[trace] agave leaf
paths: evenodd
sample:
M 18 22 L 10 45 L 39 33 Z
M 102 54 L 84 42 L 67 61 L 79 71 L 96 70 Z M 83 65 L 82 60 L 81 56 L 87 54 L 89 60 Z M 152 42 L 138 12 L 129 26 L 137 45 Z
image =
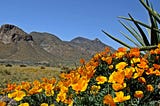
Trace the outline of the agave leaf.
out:
M 119 22 L 130 32 L 139 43 L 143 46 L 144 46 L 144 43 L 142 39 L 136 34 L 126 25 L 122 22 L 120 20 Z
M 142 37 L 131 24 L 128 24 L 130 28 L 134 31 L 139 38 L 142 39 Z M 146 45 L 144 43 L 143 41 L 143 45 Z
M 140 51 L 151 50 L 152 49 L 156 49 L 157 47 L 157 45 L 153 45 L 151 46 L 146 46 L 140 47 Z
M 132 47 L 122 41 L 114 37 L 106 32 L 102 30 L 103 33 L 115 41 L 121 44 L 126 47 L 130 48 Z
M 155 18 L 158 22 L 160 25 L 160 18 L 159 14 L 146 4 L 144 0 L 140 0 L 140 1 L 142 4 L 147 10 L 151 15 L 152 13 L 153 18 L 154 16 Z M 148 3 L 148 0 L 147 1 Z
M 127 35 L 122 32 L 119 32 L 131 42 L 138 47 L 142 47 L 136 42 L 135 41 L 135 40 L 130 37 L 128 36 L 130 35 Z
M 141 22 L 137 20 L 135 20 L 137 23 L 149 29 L 150 29 L 152 28 L 148 25 Z M 131 19 L 126 17 L 121 16 L 117 17 L 123 19 L 130 21 L 133 21 Z M 153 30 L 159 33 L 160 33 L 160 29 L 156 28 L 153 28 Z
M 149 46 L 150 45 L 148 40 L 145 34 L 141 28 L 138 24 L 139 23 L 136 23 L 130 14 L 128 14 L 129 16 L 132 20 L 138 29 L 141 34 L 141 35 L 146 46 Z
M 156 36 L 158 36 L 156 31 L 153 30 L 153 28 L 158 28 L 157 24 L 155 19 L 149 11 L 148 13 L 150 18 L 151 24 L 151 35 L 150 33 L 151 39 L 151 45 L 158 45 L 158 37 Z M 148 0 L 146 2 L 149 7 L 151 7 L 149 4 Z M 153 8 L 152 9 L 153 11 Z

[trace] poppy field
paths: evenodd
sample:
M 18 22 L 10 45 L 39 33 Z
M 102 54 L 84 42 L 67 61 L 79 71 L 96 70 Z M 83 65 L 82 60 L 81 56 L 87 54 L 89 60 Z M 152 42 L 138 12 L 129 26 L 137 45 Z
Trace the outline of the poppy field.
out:
M 144 54 L 140 52 L 138 48 L 133 48 L 129 50 L 126 48 L 120 48 L 112 54 L 108 47 L 103 51 L 94 55 L 87 63 L 84 59 L 80 59 L 81 66 L 76 69 L 71 70 L 68 72 L 63 72 L 59 74 L 59 79 L 56 79 L 56 77 L 48 78 L 43 78 L 40 80 L 34 80 L 33 82 L 23 81 L 17 84 L 15 83 L 8 83 L 6 88 L 1 91 L 1 95 L 6 96 L 11 99 L 15 101 L 15 106 L 108 106 L 106 105 L 113 106 L 124 106 L 128 105 L 132 106 L 139 105 L 145 106 L 147 105 L 152 106 L 158 105 L 160 98 L 160 45 L 155 49 L 151 50 L 147 53 Z M 2 101 L 0 103 L 1 106 L 7 106 L 8 102 Z

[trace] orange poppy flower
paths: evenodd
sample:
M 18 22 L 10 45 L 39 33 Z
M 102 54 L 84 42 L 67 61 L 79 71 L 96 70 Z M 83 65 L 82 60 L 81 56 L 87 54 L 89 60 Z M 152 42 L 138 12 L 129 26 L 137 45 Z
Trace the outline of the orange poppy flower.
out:
M 88 77 L 82 76 L 77 83 L 71 85 L 73 90 L 74 90 L 78 93 L 80 90 L 82 92 L 86 90 L 88 85 L 89 80 L 86 78 Z
M 126 52 L 127 50 L 127 48 L 125 47 L 120 47 L 120 49 L 119 47 L 117 51 L 120 52 Z
M 125 73 L 124 71 L 120 72 L 120 71 L 115 72 L 115 71 L 110 75 L 109 80 L 108 82 L 112 83 L 116 83 L 123 84 L 124 83 Z
M 146 83 L 146 81 L 144 77 L 140 77 L 139 76 L 138 81 L 144 84 Z
M 134 71 L 135 73 L 135 69 L 132 67 L 124 69 L 125 75 L 126 78 L 130 79 L 132 77 L 133 73 Z
M 105 51 L 106 53 L 110 52 L 110 48 L 109 47 L 105 47 Z
M 118 83 L 114 83 L 113 82 L 112 87 L 115 91 L 118 91 L 126 87 L 126 83 L 122 84 L 124 85 Z
M 51 84 L 47 84 L 45 87 L 45 92 L 46 96 L 53 96 L 54 95 L 54 91 L 53 90 L 54 86 Z
M 82 58 L 81 57 L 80 62 L 81 64 L 85 64 L 85 60 Z
M 148 90 L 146 91 L 153 92 L 154 91 L 154 87 L 150 84 L 148 84 L 146 88 Z
M 43 103 L 39 106 L 49 106 L 48 103 Z
M 27 96 L 26 95 L 24 91 L 15 91 L 15 92 L 8 94 L 9 99 L 10 98 L 13 98 L 14 100 L 19 101 L 23 99 L 23 97 Z
M 139 57 L 140 55 L 140 53 L 139 48 L 132 48 L 131 50 L 130 48 L 129 56 L 132 57 Z
M 138 63 L 137 65 L 138 67 L 144 69 L 148 68 L 150 66 L 148 66 L 146 61 L 141 60 L 139 65 Z
M 19 106 L 29 106 L 29 103 L 20 103 L 22 104 L 18 105 Z
M 106 63 L 110 65 L 112 62 L 112 57 L 102 57 L 101 59 L 106 62 Z
M 126 47 L 120 47 L 119 49 L 118 47 L 117 53 L 116 51 L 114 55 L 117 57 L 115 58 L 122 58 L 127 52 L 126 53 L 127 49 Z
M 116 106 L 116 104 L 115 104 L 113 99 L 111 95 L 109 94 L 105 96 L 104 95 L 103 103 L 106 104 L 110 105 L 111 106 Z
M 99 86 L 94 85 L 90 87 L 92 88 L 91 89 L 90 93 L 96 95 L 99 91 L 101 87 Z
M 123 70 L 128 64 L 125 62 L 121 62 L 115 65 L 117 66 L 115 68 L 119 70 Z
M 117 97 L 113 98 L 114 102 L 123 102 L 129 100 L 131 98 L 130 95 L 126 96 L 124 96 L 124 92 L 120 91 L 119 92 L 115 92 L 116 96 Z
M 59 102 L 61 101 L 64 102 L 67 96 L 66 92 L 64 92 L 60 91 L 57 95 L 56 101 Z
M 135 57 L 131 59 L 131 64 L 134 64 L 140 62 L 140 58 L 135 58 Z
M 134 97 L 139 98 L 143 98 L 144 94 L 143 96 L 143 91 L 135 91 L 134 96 Z
M 106 82 L 107 80 L 108 79 L 104 76 L 100 76 L 96 77 L 97 84 L 102 84 Z
M 142 76 L 142 75 L 144 71 L 144 69 L 142 69 L 135 67 L 136 73 L 134 73 L 133 78 L 135 79 Z
M 7 106 L 7 103 L 2 101 L 0 101 L 0 106 Z

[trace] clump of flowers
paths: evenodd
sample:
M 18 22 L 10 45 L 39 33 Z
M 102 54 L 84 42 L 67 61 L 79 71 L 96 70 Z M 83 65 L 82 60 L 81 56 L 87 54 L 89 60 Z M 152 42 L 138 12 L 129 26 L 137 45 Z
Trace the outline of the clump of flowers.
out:
M 95 54 L 91 60 L 87 62 L 83 59 L 81 59 L 81 66 L 74 70 L 67 72 L 62 73 L 59 75 L 60 79 L 56 81 L 56 78 L 49 79 L 45 78 L 42 78 L 42 81 L 35 80 L 34 82 L 23 82 L 20 84 L 8 84 L 6 89 L 3 90 L 3 94 L 7 95 L 8 97 L 13 99 L 21 106 L 57 106 L 66 105 L 70 106 L 77 105 L 75 106 L 86 105 L 103 106 L 108 105 L 112 106 L 121 105 L 148 105 L 150 101 L 156 101 L 160 100 L 160 86 L 159 88 L 160 80 L 160 43 L 157 48 L 151 51 L 147 54 L 142 54 L 138 48 L 132 48 L 130 51 L 125 48 L 120 48 L 112 54 L 108 47 L 103 51 L 99 53 Z M 2 101 L 1 104 L 7 104 Z

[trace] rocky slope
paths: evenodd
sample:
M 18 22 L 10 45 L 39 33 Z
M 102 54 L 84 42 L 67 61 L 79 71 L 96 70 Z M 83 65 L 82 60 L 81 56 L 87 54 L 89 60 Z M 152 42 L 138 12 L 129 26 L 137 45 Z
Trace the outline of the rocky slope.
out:
M 63 41 L 53 34 L 36 32 L 32 32 L 29 34 L 25 32 L 21 29 L 14 25 L 6 24 L 1 26 L 0 31 L 0 63 L 7 63 L 11 62 L 12 63 L 27 64 L 31 65 L 32 64 L 39 64 L 43 63 L 53 65 L 62 65 L 73 66 L 75 63 L 78 64 L 80 58 L 84 58 L 87 60 L 89 59 L 96 53 L 103 50 L 106 46 L 109 46 L 103 43 L 98 39 L 92 40 L 80 37 L 78 37 L 70 41 Z M 113 47 L 111 49 L 114 51 Z

